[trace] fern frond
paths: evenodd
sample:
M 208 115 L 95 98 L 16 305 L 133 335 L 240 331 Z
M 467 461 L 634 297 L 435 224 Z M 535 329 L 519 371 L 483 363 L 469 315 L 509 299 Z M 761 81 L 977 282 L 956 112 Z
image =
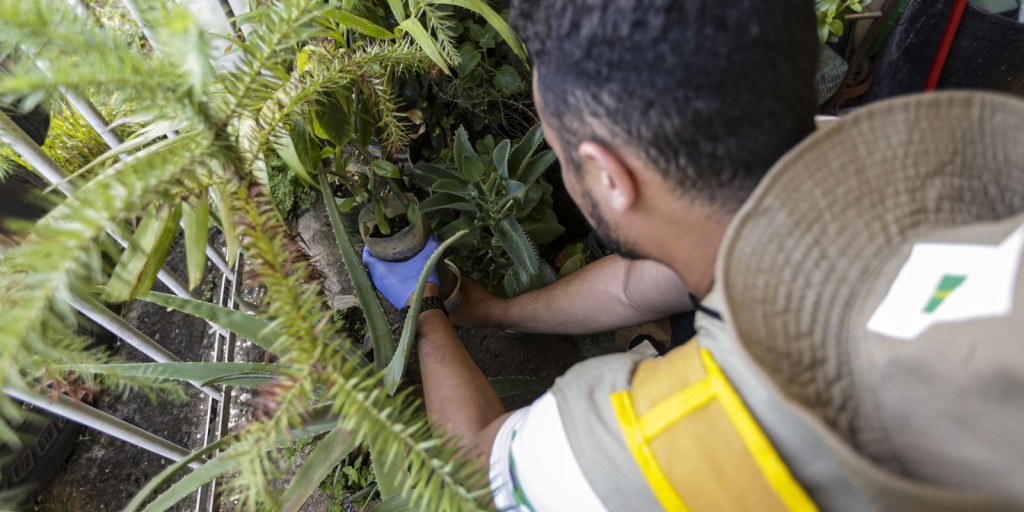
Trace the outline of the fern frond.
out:
M 76 14 L 67 3 L 53 1 L 25 2 L 17 0 L 0 0 L 0 45 L 7 51 L 23 50 L 46 67 L 45 73 L 33 64 L 31 59 L 21 59 L 15 71 L 0 82 L 0 93 L 7 101 L 62 86 L 84 95 L 95 89 L 110 94 L 116 91 L 128 95 L 141 105 L 153 105 L 169 106 L 169 97 L 174 97 L 169 87 L 175 82 L 176 71 L 170 62 L 161 59 L 149 60 L 125 47 L 121 39 L 108 31 L 102 30 L 92 19 Z
M 263 104 L 283 82 L 287 81 L 290 70 L 294 64 L 295 50 L 316 31 L 315 19 L 327 6 L 319 0 L 289 0 L 282 1 L 261 2 L 261 6 L 252 11 L 252 19 L 261 23 L 261 29 L 253 32 L 245 42 L 237 41 L 232 42 L 244 53 L 244 58 L 236 68 L 226 71 L 221 77 L 223 104 L 219 113 L 223 119 L 234 119 L 245 110 L 256 112 Z
M 95 245 L 98 238 L 107 230 L 116 229 L 120 221 L 142 211 L 146 206 L 165 200 L 187 183 L 195 184 L 203 181 L 195 173 L 204 168 L 203 160 L 211 155 L 202 148 L 210 144 L 200 136 L 186 135 L 151 147 L 143 152 L 113 166 L 74 194 L 37 224 L 25 244 L 5 252 L 0 277 L 5 293 L 0 296 L 0 309 L 6 320 L 0 324 L 0 359 L 4 359 L 5 351 L 18 352 L 25 340 L 41 342 L 41 329 L 53 312 L 67 324 L 73 324 L 72 316 L 63 301 L 76 289 L 82 289 L 90 282 L 96 282 L 99 266 Z M 0 384 L 7 384 L 18 375 L 5 372 L 0 377 Z
M 423 1 L 417 1 L 416 9 L 412 12 L 421 12 L 427 23 L 427 28 L 433 35 L 442 55 L 453 67 L 457 67 L 461 61 L 461 56 L 456 45 L 457 34 L 456 29 L 458 22 L 454 17 L 450 8 Z

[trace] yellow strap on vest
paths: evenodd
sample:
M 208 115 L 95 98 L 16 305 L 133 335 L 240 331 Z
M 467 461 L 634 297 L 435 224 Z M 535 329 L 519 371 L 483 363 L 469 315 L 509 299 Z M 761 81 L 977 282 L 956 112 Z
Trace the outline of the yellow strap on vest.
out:
M 639 366 L 634 376 L 631 390 L 611 394 L 612 405 L 630 451 L 663 507 L 670 511 L 752 510 L 815 511 L 816 507 L 792 475 L 709 352 L 691 342 L 663 358 L 646 361 Z

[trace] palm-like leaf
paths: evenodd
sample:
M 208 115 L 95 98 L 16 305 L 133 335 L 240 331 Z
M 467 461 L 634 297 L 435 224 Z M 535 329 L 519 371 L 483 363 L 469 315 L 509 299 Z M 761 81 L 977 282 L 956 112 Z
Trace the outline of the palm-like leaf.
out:
M 185 9 L 164 1 L 148 12 L 146 20 L 156 38 L 152 54 L 137 54 L 113 32 L 74 12 L 66 1 L 0 0 L 0 47 L 5 50 L 26 49 L 48 66 L 46 75 L 27 66 L 0 80 L 0 98 L 35 103 L 56 88 L 131 98 L 140 134 L 127 148 L 95 162 L 81 178 L 86 182 L 35 226 L 23 245 L 4 253 L 0 273 L 0 387 L 30 388 L 43 378 L 64 378 L 69 370 L 90 379 L 99 374 L 111 382 L 160 389 L 164 384 L 141 382 L 142 376 L 152 379 L 203 374 L 221 382 L 262 374 L 253 367 L 112 367 L 106 357 L 84 350 L 84 340 L 74 334 L 76 320 L 66 299 L 87 294 L 108 281 L 100 255 L 105 231 L 124 232 L 124 225 L 154 208 L 172 212 L 212 188 L 217 220 L 228 241 L 230 257 L 239 249 L 245 255 L 253 284 L 266 288 L 256 322 L 239 329 L 279 355 L 280 362 L 271 373 L 277 377 L 263 392 L 278 407 L 267 420 L 254 423 L 223 443 L 225 452 L 164 494 L 154 508 L 167 506 L 212 478 L 231 474 L 228 487 L 243 509 L 265 508 L 277 502 L 270 483 L 278 478 L 276 446 L 300 436 L 314 404 L 331 404 L 331 428 L 341 429 L 373 446 L 375 462 L 408 472 L 398 488 L 416 507 L 427 510 L 461 510 L 482 508 L 484 491 L 473 487 L 482 481 L 478 466 L 464 462 L 453 443 L 432 437 L 421 405 L 407 390 L 390 397 L 379 374 L 360 357 L 337 357 L 352 350 L 348 339 L 331 320 L 308 264 L 271 201 L 265 178 L 265 156 L 273 144 L 326 96 L 340 90 L 360 91 L 376 121 L 381 147 L 395 149 L 407 140 L 392 95 L 392 78 L 402 72 L 425 71 L 430 59 L 407 37 L 359 45 L 342 52 L 312 40 L 323 33 L 321 14 L 332 7 L 319 0 L 263 1 L 247 20 L 262 27 L 232 46 L 238 57 L 229 69 L 215 71 L 209 64 L 209 40 Z M 0 394 L 0 438 L 10 439 L 9 421 L 16 419 L 18 408 Z M 246 320 L 219 311 L 203 310 L 205 316 L 221 315 L 242 327 Z M 304 67 L 295 67 L 300 48 L 310 48 Z M 139 277 L 129 294 L 144 293 L 149 286 Z M 203 222 L 193 217 L 191 239 L 199 238 Z

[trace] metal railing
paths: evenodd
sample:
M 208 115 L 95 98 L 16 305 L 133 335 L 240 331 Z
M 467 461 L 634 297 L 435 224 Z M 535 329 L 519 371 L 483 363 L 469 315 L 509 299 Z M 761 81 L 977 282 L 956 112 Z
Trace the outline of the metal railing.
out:
M 176 462 L 191 454 L 190 450 L 84 403 L 55 393 L 51 396 L 5 387 L 2 392 L 16 399 L 114 437 Z M 77 298 L 70 301 L 71 306 L 156 362 L 180 362 L 178 357 L 93 298 Z M 68 174 L 6 115 L 0 112 L 0 138 L 34 170 L 55 188 L 66 195 L 70 195 L 76 190 Z M 198 382 L 191 383 L 205 395 L 205 409 L 201 417 L 207 427 L 202 433 L 202 448 L 218 441 L 228 433 L 232 404 L 232 390 L 230 386 L 211 386 Z M 236 27 L 235 18 L 248 10 L 244 0 L 184 0 L 198 15 L 205 16 L 204 24 L 210 30 L 248 35 L 254 27 L 245 23 Z M 235 298 L 243 289 L 244 258 L 237 254 L 235 268 L 229 267 L 226 256 L 208 244 L 205 252 L 220 278 L 220 288 L 216 304 L 235 309 Z M 111 124 L 90 100 L 62 88 L 61 94 L 111 149 L 118 149 L 124 142 L 113 129 Z M 211 360 L 215 362 L 233 362 L 235 358 L 236 334 L 211 323 L 215 337 Z M 196 511 L 214 511 L 218 506 L 216 480 L 201 488 L 196 498 Z M 157 278 L 175 294 L 182 297 L 194 298 L 185 284 L 166 268 L 161 268 Z M 155 51 L 160 51 L 134 0 L 122 0 L 126 7 Z M 110 236 L 125 248 L 129 243 L 124 234 L 126 229 L 109 231 Z M 74 5 L 82 15 L 91 15 L 88 6 L 81 2 Z M 36 64 L 43 72 L 47 72 L 47 63 L 36 60 Z M 190 466 L 197 467 L 203 461 L 195 461 Z M 131 158 L 126 152 L 120 158 Z

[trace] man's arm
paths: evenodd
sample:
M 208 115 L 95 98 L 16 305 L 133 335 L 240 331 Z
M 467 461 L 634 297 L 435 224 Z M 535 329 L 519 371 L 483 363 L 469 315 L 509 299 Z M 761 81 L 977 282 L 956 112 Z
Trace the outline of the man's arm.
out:
M 477 283 L 464 279 L 460 306 L 452 314 L 452 323 L 469 327 L 509 329 L 524 332 L 540 332 L 556 334 L 582 334 L 608 331 L 622 327 L 641 324 L 694 309 L 687 290 L 672 270 L 662 264 L 648 260 L 628 260 L 613 254 L 593 263 L 550 285 L 510 299 L 501 299 L 489 293 Z
M 461 446 L 482 459 L 485 468 L 496 433 L 507 416 L 504 407 L 494 389 L 472 359 L 441 310 L 428 310 L 420 315 L 417 330 L 418 355 L 427 411 L 434 431 L 438 433 L 448 432 L 459 437 Z M 425 295 L 440 295 L 435 283 L 428 283 Z

